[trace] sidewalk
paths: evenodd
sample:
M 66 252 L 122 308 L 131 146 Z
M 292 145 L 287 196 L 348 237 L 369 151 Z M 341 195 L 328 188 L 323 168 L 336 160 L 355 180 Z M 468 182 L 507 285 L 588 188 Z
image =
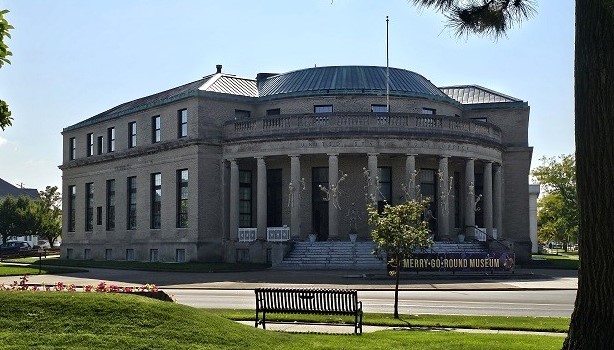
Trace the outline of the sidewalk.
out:
M 489 334 L 535 335 L 551 336 L 562 337 L 566 337 L 568 333 L 548 332 L 522 331 L 500 330 L 478 329 L 453 328 L 417 327 L 395 327 L 381 326 L 363 325 L 363 333 L 369 333 L 386 330 L 403 331 L 414 331 L 453 332 Z M 317 324 L 293 322 L 291 323 L 271 323 L 267 322 L 267 331 L 289 332 L 296 333 L 315 333 L 338 334 L 354 334 L 354 326 L 347 324 Z M 254 327 L 254 321 L 236 321 L 239 323 Z
M 363 272 L 331 270 L 311 271 L 268 270 L 248 272 L 204 273 L 162 272 L 103 269 L 91 268 L 88 272 L 70 273 L 55 275 L 29 275 L 29 284 L 54 284 L 58 282 L 80 286 L 85 285 L 96 285 L 101 281 L 122 286 L 131 286 L 149 284 L 154 284 L 163 289 L 251 289 L 263 287 L 282 287 L 339 288 L 365 290 L 394 290 L 395 279 L 386 276 L 385 271 L 367 271 Z M 540 289 L 544 290 L 569 289 L 577 289 L 577 271 L 518 269 L 514 274 L 506 275 L 442 275 L 405 273 L 401 275 L 400 290 L 519 290 Z M 9 284 L 19 279 L 19 275 L 18 276 L 0 277 L 0 284 Z

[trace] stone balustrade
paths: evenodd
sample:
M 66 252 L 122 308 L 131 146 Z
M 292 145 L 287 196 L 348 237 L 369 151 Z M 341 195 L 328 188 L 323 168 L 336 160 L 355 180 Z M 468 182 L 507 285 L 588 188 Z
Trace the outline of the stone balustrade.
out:
M 338 136 L 351 135 L 365 135 L 370 134 L 384 137 L 388 135 L 419 136 L 444 136 L 450 138 L 470 138 L 499 144 L 501 140 L 501 130 L 495 125 L 474 120 L 457 117 L 402 113 L 328 113 L 324 114 L 305 114 L 289 115 L 230 121 L 224 125 L 224 137 L 226 141 L 236 141 L 252 139 L 267 138 L 273 136 L 282 137 L 296 137 L 331 134 Z

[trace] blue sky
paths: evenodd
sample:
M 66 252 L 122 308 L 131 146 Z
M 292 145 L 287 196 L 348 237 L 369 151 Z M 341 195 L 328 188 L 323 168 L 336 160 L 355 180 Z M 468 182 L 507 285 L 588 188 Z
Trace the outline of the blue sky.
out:
M 14 119 L 13 126 L 0 133 L 0 177 L 11 183 L 43 189 L 46 185 L 61 185 L 62 129 L 119 104 L 195 80 L 214 72 L 216 64 L 222 64 L 224 72 L 254 79 L 258 72 L 285 72 L 314 66 L 343 65 L 386 65 L 386 16 L 390 17 L 390 66 L 415 71 L 438 85 L 477 84 L 528 101 L 531 108 L 529 142 L 534 148 L 532 167 L 538 166 L 540 157 L 572 153 L 574 149 L 573 82 L 574 5 L 572 0 L 538 0 L 538 13 L 534 18 L 511 30 L 507 37 L 497 40 L 474 37 L 458 39 L 445 26 L 445 17 L 428 9 L 418 9 L 406 0 L 274 0 L 216 0 L 104 0 L 0 0 L 0 7 L 11 11 L 6 17 L 15 28 L 7 43 L 13 53 L 12 64 L 0 68 L 0 97 L 9 103 Z

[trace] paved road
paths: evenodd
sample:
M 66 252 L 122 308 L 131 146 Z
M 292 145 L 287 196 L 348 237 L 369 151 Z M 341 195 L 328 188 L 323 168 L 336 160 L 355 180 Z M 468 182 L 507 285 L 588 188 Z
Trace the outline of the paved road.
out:
M 490 291 L 454 291 L 438 290 L 436 291 L 400 291 L 399 296 L 399 309 L 400 313 L 423 314 L 493 315 L 508 316 L 546 316 L 569 317 L 572 313 L 576 290 L 512 290 Z M 179 303 L 201 308 L 236 308 L 251 309 L 255 307 L 253 290 L 195 289 L 167 289 L 166 291 L 174 296 Z M 359 300 L 363 301 L 363 308 L 365 312 L 389 312 L 393 309 L 394 291 L 359 291 Z

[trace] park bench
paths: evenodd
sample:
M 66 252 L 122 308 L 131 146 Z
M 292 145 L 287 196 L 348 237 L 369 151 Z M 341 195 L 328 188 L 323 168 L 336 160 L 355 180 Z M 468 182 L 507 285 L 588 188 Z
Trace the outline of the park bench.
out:
M 354 316 L 354 334 L 358 333 L 362 334 L 362 321 L 363 317 L 362 302 L 357 300 L 357 290 L 333 289 L 295 289 L 273 288 L 255 288 L 256 304 L 255 328 L 261 323 L 264 330 L 266 327 L 266 317 L 268 313 L 301 314 L 344 315 Z

